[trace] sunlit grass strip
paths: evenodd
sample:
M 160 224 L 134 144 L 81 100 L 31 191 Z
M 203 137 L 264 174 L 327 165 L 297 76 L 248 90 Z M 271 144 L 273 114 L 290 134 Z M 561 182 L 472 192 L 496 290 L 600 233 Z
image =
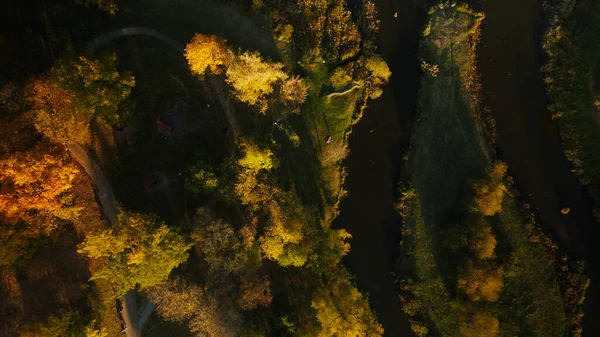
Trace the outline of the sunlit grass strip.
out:
M 411 141 L 412 147 L 408 157 L 406 178 L 399 207 L 404 220 L 402 250 L 403 254 L 398 267 L 404 310 L 409 314 L 413 329 L 420 337 L 428 334 L 448 336 L 470 335 L 474 333 L 489 336 L 511 336 L 523 333 L 536 336 L 563 336 L 565 329 L 565 312 L 553 262 L 554 258 L 549 240 L 535 230 L 535 225 L 519 205 L 509 180 L 501 177 L 489 187 L 499 189 L 500 204 L 491 208 L 476 209 L 475 182 L 487 177 L 498 167 L 493 148 L 493 133 L 485 124 L 480 94 L 481 90 L 476 61 L 476 53 L 483 16 L 465 6 L 441 5 L 430 10 L 430 19 L 423 35 L 421 54 L 424 74 L 419 94 L 419 110 Z M 458 280 L 462 277 L 468 282 L 476 282 L 476 275 L 464 274 L 471 262 L 477 262 L 485 269 L 501 271 L 500 293 L 482 293 L 483 297 L 469 295 Z M 494 251 L 490 257 L 476 257 L 470 243 L 469 233 L 481 225 L 492 229 Z

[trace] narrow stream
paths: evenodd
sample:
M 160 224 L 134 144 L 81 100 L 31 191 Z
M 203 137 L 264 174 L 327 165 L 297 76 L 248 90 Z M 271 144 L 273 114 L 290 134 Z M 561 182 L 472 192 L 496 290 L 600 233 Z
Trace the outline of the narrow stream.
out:
M 342 202 L 340 215 L 333 224 L 335 228 L 346 228 L 353 236 L 350 253 L 344 261 L 356 277 L 358 287 L 369 294 L 370 303 L 385 331 L 385 337 L 412 336 L 406 315 L 402 311 L 394 279 L 391 274 L 394 270 L 400 236 L 399 220 L 393 207 L 396 200 L 397 180 L 403 151 L 408 139 L 409 125 L 416 103 L 420 73 L 418 65 L 418 44 L 426 12 L 422 0 L 376 0 L 381 20 L 379 47 L 392 72 L 391 82 L 384 90 L 382 96 L 371 103 L 362 120 L 356 125 L 350 140 L 351 152 L 345 163 L 348 169 L 347 188 L 350 195 Z M 398 18 L 393 16 L 397 10 Z
M 486 16 L 482 32 L 482 45 L 479 52 L 480 67 L 487 106 L 492 110 L 498 134 L 498 150 L 500 158 L 508 163 L 510 174 L 514 177 L 518 188 L 535 209 L 536 217 L 542 227 L 569 257 L 586 259 L 587 273 L 592 277 L 592 285 L 588 291 L 585 304 L 584 336 L 600 336 L 600 329 L 597 319 L 598 296 L 596 282 L 600 279 L 599 270 L 600 246 L 596 241 L 600 230 L 592 214 L 592 201 L 579 183 L 563 153 L 556 123 L 552 121 L 550 112 L 546 108 L 546 101 L 543 82 L 540 72 L 541 63 L 542 11 L 540 0 L 486 0 L 482 6 Z M 571 207 L 570 215 L 562 215 L 559 210 L 563 207 Z

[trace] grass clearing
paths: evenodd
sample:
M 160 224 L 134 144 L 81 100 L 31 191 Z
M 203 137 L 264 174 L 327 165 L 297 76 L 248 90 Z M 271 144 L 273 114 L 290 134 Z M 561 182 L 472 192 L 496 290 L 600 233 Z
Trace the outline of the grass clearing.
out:
M 307 78 L 313 84 L 302 110 L 302 116 L 308 132 L 304 137 L 310 137 L 311 148 L 317 155 L 321 173 L 321 179 L 325 185 L 321 192 L 322 198 L 326 204 L 333 205 L 332 213 L 325 216 L 325 223 L 329 223 L 335 217 L 337 205 L 341 197 L 345 194 L 343 187 L 345 176 L 345 171 L 342 166 L 342 162 L 348 154 L 348 141 L 352 125 L 360 119 L 359 108 L 358 104 L 364 99 L 364 90 L 360 87 L 348 91 L 342 95 L 328 96 L 322 94 L 322 88 L 329 83 L 329 75 L 327 65 L 316 63 L 305 69 L 308 73 Z
M 406 165 L 408 171 L 399 207 L 404 219 L 402 250 L 405 254 L 397 264 L 404 309 L 411 317 L 411 324 L 416 335 L 424 335 L 428 332 L 434 335 L 453 336 L 464 335 L 465 317 L 474 312 L 488 312 L 498 319 L 499 327 L 482 333 L 487 336 L 563 336 L 567 329 L 563 299 L 555 271 L 554 258 L 547 241 L 542 240 L 527 212 L 523 210 L 514 191 L 510 190 L 503 199 L 501 212 L 493 216 L 482 217 L 473 211 L 474 183 L 489 173 L 496 159 L 491 138 L 482 117 L 475 51 L 478 43 L 479 27 L 483 17 L 464 6 L 444 5 L 431 10 L 429 23 L 423 36 L 421 56 L 426 63 L 440 67 L 438 72 L 423 75 L 419 95 L 419 112 L 411 141 L 412 146 Z M 475 301 L 466 296 L 457 285 L 457 280 L 466 262 L 474 260 L 469 233 L 482 224 L 490 226 L 497 241 L 493 258 L 484 263 L 504 271 L 503 284 L 497 300 Z

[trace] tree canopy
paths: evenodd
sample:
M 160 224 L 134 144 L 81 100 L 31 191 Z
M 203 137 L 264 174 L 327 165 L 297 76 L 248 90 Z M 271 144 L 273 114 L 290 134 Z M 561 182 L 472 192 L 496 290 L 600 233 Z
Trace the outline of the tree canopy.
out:
M 118 215 L 115 223 L 111 229 L 90 234 L 80 246 L 78 252 L 95 259 L 102 259 L 103 263 L 99 269 L 93 272 L 92 279 L 105 279 L 112 283 L 117 297 L 138 286 L 145 288 L 159 284 L 167 279 L 172 269 L 176 267 L 186 260 L 188 256 L 187 250 L 192 246 L 182 237 L 170 229 L 154 215 L 145 215 L 132 212 L 121 211 Z
M 227 81 L 234 89 L 235 96 L 241 101 L 254 106 L 260 106 L 261 112 L 265 113 L 268 107 L 267 100 L 267 96 L 273 92 L 275 84 L 287 79 L 288 75 L 282 70 L 284 64 L 264 61 L 258 52 L 251 52 L 247 51 L 238 56 L 236 60 L 231 64 L 227 70 Z
M 373 313 L 370 308 L 368 301 L 357 289 L 351 282 L 348 274 L 346 271 L 338 269 L 326 275 L 324 282 L 320 287 L 315 290 L 312 301 L 312 307 L 316 312 L 317 319 L 321 326 L 319 337 L 366 337 L 381 336 L 384 331 L 381 325 L 377 322 Z
M 96 59 L 89 59 L 83 56 L 62 59 L 46 74 L 36 79 L 32 80 L 28 90 L 28 99 L 30 103 L 36 129 L 52 141 L 59 143 L 87 143 L 89 139 L 89 124 L 92 118 L 99 118 L 111 124 L 126 120 L 134 108 L 128 98 L 135 83 L 134 77 L 128 72 L 118 72 L 116 55 L 112 54 Z
M 502 211 L 502 202 L 507 191 L 507 188 L 504 183 L 504 178 L 507 171 L 507 165 L 501 161 L 494 162 L 494 164 L 487 178 L 474 184 L 475 194 L 476 192 L 475 201 L 475 210 L 485 216 L 492 216 Z
M 469 261 L 467 265 L 458 277 L 458 288 L 464 291 L 464 292 L 472 301 L 496 301 L 498 298 L 503 286 L 503 277 L 504 273 L 502 268 L 498 268 L 488 263 L 476 263 Z
M 149 292 L 150 297 L 154 301 L 158 313 L 164 318 L 171 321 L 186 323 L 191 332 L 196 336 L 207 337 L 218 337 L 239 336 L 243 322 L 239 312 L 235 311 L 228 303 L 219 300 L 213 295 L 204 291 L 198 286 L 180 279 L 173 281 L 169 281 L 160 286 L 152 288 Z
M 216 35 L 206 35 L 197 33 L 187 45 L 185 49 L 185 56 L 188 62 L 190 68 L 193 73 L 199 75 L 203 75 L 208 69 L 214 74 L 220 74 L 222 70 L 230 65 L 234 57 L 233 53 L 226 44 L 226 40 Z
M 47 234 L 55 228 L 56 224 L 52 221 L 53 217 L 65 220 L 74 220 L 79 212 L 71 204 L 71 192 L 73 180 L 79 172 L 73 163 L 69 161 L 63 151 L 46 146 L 40 145 L 28 151 L 13 153 L 9 158 L 0 161 L 0 181 L 2 185 L 0 192 L 0 214 L 5 222 L 14 223 L 19 219 L 31 221 L 34 216 L 43 216 L 44 220 L 40 229 Z

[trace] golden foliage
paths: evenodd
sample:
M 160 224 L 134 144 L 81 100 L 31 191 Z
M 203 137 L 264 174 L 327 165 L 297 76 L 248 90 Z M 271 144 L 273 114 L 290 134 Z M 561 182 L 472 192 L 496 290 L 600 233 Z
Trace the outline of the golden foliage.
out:
M 344 1 L 337 1 L 327 13 L 327 25 L 324 36 L 327 49 L 327 56 L 331 62 L 342 62 L 356 55 L 359 51 L 361 38 L 358 29 L 352 20 L 352 15 L 350 11 L 346 9 Z
M 241 328 L 241 318 L 238 312 L 234 311 L 231 306 L 224 303 L 220 303 L 215 296 L 207 292 L 198 286 L 179 279 L 165 282 L 162 286 L 154 287 L 149 290 L 149 297 L 155 302 L 157 313 L 166 320 L 187 323 L 189 329 L 195 336 L 218 337 L 231 337 L 239 335 Z
M 259 105 L 262 113 L 266 113 L 268 106 L 266 100 L 268 95 L 272 93 L 276 83 L 286 80 L 289 76 L 282 70 L 283 64 L 264 61 L 258 52 L 244 52 L 231 64 L 227 70 L 227 82 L 233 86 L 236 97 L 241 101 L 253 105 Z
M 287 103 L 295 107 L 303 104 L 307 97 L 308 93 L 308 87 L 304 80 L 298 76 L 294 76 L 284 81 L 281 87 L 281 98 Z
M 501 267 L 497 268 L 488 264 L 476 264 L 470 261 L 469 261 L 466 268 L 460 274 L 458 278 L 458 288 L 464 291 L 469 298 L 474 301 L 496 301 L 503 286 L 503 277 L 504 273 Z
M 244 141 L 240 147 L 244 150 L 244 155 L 238 160 L 238 164 L 248 172 L 253 174 L 257 174 L 262 171 L 268 171 L 272 169 L 275 165 L 272 151 L 269 149 L 263 149 L 259 148 L 256 144 L 249 141 Z
M 297 198 L 288 192 L 284 192 L 272 187 L 269 200 L 266 206 L 269 213 L 269 225 L 266 227 L 265 232 L 260 238 L 261 249 L 265 256 L 270 259 L 276 261 L 283 266 L 303 266 L 307 259 L 313 248 L 306 244 L 305 236 L 306 226 L 306 219 L 302 211 L 301 205 L 297 202 Z
M 185 49 L 185 56 L 192 72 L 199 75 L 203 75 L 208 68 L 214 74 L 219 74 L 222 72 L 222 68 L 229 66 L 233 58 L 233 54 L 226 44 L 226 40 L 220 37 L 213 35 L 206 35 L 197 33 L 187 45 Z
M 330 82 L 335 90 L 341 90 L 345 88 L 352 83 L 352 76 L 351 69 L 347 69 L 346 67 L 337 67 L 332 73 L 330 77 Z
M 79 248 L 78 252 L 92 258 L 99 259 L 103 262 L 101 267 L 93 272 L 92 279 L 105 279 L 111 282 L 115 290 L 115 296 L 119 296 L 134 288 L 138 285 L 142 288 L 150 287 L 159 284 L 167 279 L 172 269 L 186 260 L 188 256 L 187 251 L 192 246 L 179 235 L 171 230 L 155 216 L 122 211 L 118 214 L 116 224 L 109 230 L 89 234 Z
M 476 211 L 485 216 L 492 216 L 502 211 L 502 203 L 504 196 L 508 189 L 507 188 L 503 181 L 505 175 L 507 171 L 507 165 L 501 161 L 496 161 L 493 166 L 488 178 L 486 180 L 480 181 L 474 184 L 475 198 L 474 202 Z
M 492 314 L 484 311 L 480 311 L 470 315 L 465 315 L 461 317 L 460 324 L 460 331 L 463 336 L 468 337 L 494 337 L 498 335 L 499 329 L 499 322 L 497 317 Z
M 379 56 L 375 55 L 370 57 L 366 60 L 365 67 L 369 71 L 370 75 L 371 86 L 369 96 L 373 99 L 379 97 L 382 93 L 381 87 L 388 82 L 389 77 L 391 76 L 391 72 L 386 62 Z
M 496 255 L 494 253 L 497 243 L 497 241 L 489 226 L 485 226 L 476 232 L 474 236 L 473 241 L 471 245 L 476 254 L 477 257 L 481 259 L 487 259 L 492 258 Z
M 376 320 L 369 305 L 368 301 L 351 282 L 348 273 L 343 270 L 334 270 L 325 277 L 325 284 L 317 288 L 314 293 L 311 305 L 316 312 L 317 319 L 322 327 L 318 337 L 368 337 L 381 336 L 384 331 L 382 327 Z
M 36 129 L 50 140 L 57 143 L 72 143 L 85 144 L 89 143 L 90 137 L 89 124 L 91 111 L 82 111 L 78 109 L 71 95 L 57 83 L 44 76 L 43 78 L 33 80 L 31 84 L 29 97 L 34 117 L 34 124 Z
M 67 198 L 71 190 L 73 180 L 80 171 L 62 153 L 38 147 L 30 151 L 13 153 L 8 159 L 0 161 L 0 179 L 2 183 L 0 191 L 0 212 L 6 221 L 14 223 L 18 219 L 31 220 L 33 210 L 52 217 L 56 217 L 66 220 L 73 220 L 77 215 L 77 211 L 69 206 Z M 54 229 L 53 222 L 48 221 L 42 229 L 47 234 Z

